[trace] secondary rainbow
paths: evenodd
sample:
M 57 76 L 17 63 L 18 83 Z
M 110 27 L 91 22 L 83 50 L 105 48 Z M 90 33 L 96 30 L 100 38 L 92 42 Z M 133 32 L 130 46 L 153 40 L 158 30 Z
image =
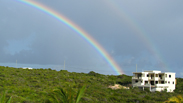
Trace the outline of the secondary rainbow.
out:
M 121 6 L 122 5 L 124 4 L 120 3 L 116 2 L 118 1 L 110 0 L 106 0 L 103 2 L 110 6 L 111 7 L 115 13 L 119 15 L 122 19 L 126 21 L 127 23 L 132 29 L 135 33 L 135 34 L 139 36 L 142 41 L 143 41 L 146 46 L 156 59 L 159 64 L 161 65 L 161 69 L 165 70 L 166 71 L 170 71 L 170 69 L 167 63 L 166 64 L 166 60 L 164 60 L 160 52 L 156 46 L 155 43 L 153 43 L 149 36 L 147 34 L 143 27 L 137 22 L 137 20 L 131 16 L 130 17 L 129 11 L 126 10 L 128 9 L 122 8 L 125 6 Z M 120 5 L 119 7 L 119 4 L 122 4 Z
M 42 4 L 32 0 L 17 0 L 23 3 L 33 7 L 39 10 L 44 12 L 49 15 L 55 18 L 66 25 L 73 30 L 88 42 L 91 46 L 95 48 L 95 50 L 97 50 L 103 58 L 105 58 L 106 61 L 111 67 L 118 75 L 120 74 L 124 74 L 124 73 L 121 69 L 120 67 L 115 61 L 106 51 L 101 45 L 86 32 L 81 28 L 75 24 L 70 20 L 65 17 L 60 13 L 57 12 L 46 6 L 45 6 Z

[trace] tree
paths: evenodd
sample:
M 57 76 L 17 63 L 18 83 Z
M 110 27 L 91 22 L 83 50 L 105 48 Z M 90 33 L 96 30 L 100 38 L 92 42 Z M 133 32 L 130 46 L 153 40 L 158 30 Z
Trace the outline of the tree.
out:
M 6 90 L 0 98 L 0 103 L 10 103 L 11 102 L 11 98 L 13 97 L 9 97 L 7 101 L 6 99 L 6 95 L 7 91 Z
M 77 93 L 76 97 L 74 99 L 74 96 L 71 89 L 68 91 L 66 91 L 61 88 L 60 88 L 53 90 L 53 91 L 50 96 L 51 96 L 51 101 L 55 103 L 79 103 L 80 100 L 84 94 L 84 93 L 86 86 L 83 86 Z
M 171 102 L 182 103 L 183 102 L 183 98 L 182 95 L 176 95 L 178 96 L 174 96 L 170 98 L 166 101 L 163 103 L 173 103 Z

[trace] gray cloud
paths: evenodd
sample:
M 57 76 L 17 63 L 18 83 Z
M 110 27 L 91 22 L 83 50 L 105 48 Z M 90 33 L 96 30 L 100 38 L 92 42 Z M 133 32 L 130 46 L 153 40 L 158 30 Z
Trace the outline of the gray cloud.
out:
M 183 49 L 181 48 L 183 43 L 182 36 L 183 31 L 181 27 L 183 26 L 182 1 L 169 1 L 165 0 L 159 1 L 155 0 L 155 1 L 148 0 L 144 1 L 128 1 L 114 0 L 115 5 L 118 10 L 118 12 L 110 5 L 105 1 L 100 1 L 96 0 L 88 1 L 83 0 L 77 1 L 67 1 L 61 0 L 53 2 L 51 1 L 40 0 L 41 3 L 59 12 L 78 25 L 91 35 L 95 39 L 99 42 L 116 61 L 124 71 L 129 74 L 134 70 L 136 63 L 138 66 L 139 70 L 152 69 L 167 70 L 164 64 L 168 65 L 169 70 L 174 70 L 174 72 L 178 72 L 181 67 L 183 66 L 181 61 L 183 61 L 182 56 Z M 97 51 L 74 31 L 59 21 L 48 15 L 34 8 L 16 1 L 6 0 L 0 0 L 0 43 L 0 63 L 14 62 L 17 58 L 20 63 L 37 64 L 52 64 L 61 65 L 65 59 L 68 66 L 75 68 L 76 72 L 78 67 L 80 71 L 85 68 L 89 70 L 95 70 L 102 73 L 103 72 L 110 74 L 112 70 L 109 66 Z M 145 42 L 140 35 L 135 29 L 141 30 L 147 38 L 149 42 Z M 127 19 L 123 18 L 125 17 L 130 17 Z M 146 44 L 150 42 L 150 46 Z M 161 59 L 159 61 L 156 56 Z

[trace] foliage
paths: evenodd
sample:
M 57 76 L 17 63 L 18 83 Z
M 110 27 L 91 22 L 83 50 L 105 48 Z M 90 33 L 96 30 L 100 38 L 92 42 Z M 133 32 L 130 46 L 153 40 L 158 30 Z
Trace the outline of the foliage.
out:
M 7 101 L 9 97 L 14 96 L 10 99 L 12 103 L 49 103 L 51 98 L 54 99 L 49 95 L 58 90 L 68 96 L 67 98 L 73 98 L 75 102 L 77 101 L 76 97 L 81 98 L 77 100 L 81 103 L 98 103 L 96 102 L 105 103 L 118 103 L 116 102 L 123 103 L 135 102 L 144 103 L 161 103 L 167 100 L 171 97 L 177 96 L 178 94 L 183 95 L 183 78 L 177 78 L 177 82 L 176 89 L 174 93 L 160 92 L 150 92 L 147 90 L 143 91 L 137 88 L 133 88 L 131 86 L 132 76 L 124 75 L 103 75 L 92 71 L 88 73 L 81 73 L 69 72 L 66 70 L 62 70 L 58 71 L 50 69 L 28 69 L 16 68 L 0 66 L 0 94 L 5 93 L 1 91 L 8 90 L 5 95 Z M 123 89 L 113 90 L 109 88 L 108 89 L 109 85 L 114 85 L 116 83 L 125 86 L 129 87 L 132 89 Z M 83 85 L 86 85 L 85 89 L 86 88 L 84 96 L 78 94 L 82 93 L 77 94 L 81 89 Z M 54 94 L 58 100 L 60 100 L 59 95 Z M 63 88 L 61 89 L 58 88 Z
M 53 91 L 50 95 L 51 98 L 50 98 L 52 102 L 57 103 L 79 103 L 80 100 L 83 95 L 85 90 L 85 86 L 83 86 L 77 93 L 76 97 L 74 100 L 74 96 L 71 88 L 69 91 L 65 91 L 61 88 L 55 89 Z
M 168 99 L 168 101 L 163 102 L 166 103 L 172 103 L 173 102 L 178 103 L 182 103 L 183 102 L 183 98 L 182 95 L 176 95 L 178 96 L 174 96 Z
M 11 102 L 11 98 L 13 97 L 8 97 L 10 98 L 6 99 L 6 92 L 5 90 L 3 94 L 0 98 L 0 103 L 10 103 Z
M 74 103 L 79 103 L 80 100 L 84 94 L 84 93 L 86 86 L 83 86 L 78 92 L 76 96 L 76 102 Z

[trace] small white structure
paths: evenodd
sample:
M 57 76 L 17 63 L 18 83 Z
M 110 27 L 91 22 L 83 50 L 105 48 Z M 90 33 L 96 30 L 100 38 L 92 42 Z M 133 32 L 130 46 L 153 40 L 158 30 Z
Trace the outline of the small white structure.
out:
M 28 67 L 23 67 L 23 69 L 32 69 L 34 68 Z
M 143 89 L 144 91 L 144 88 L 149 88 L 151 92 L 152 91 L 161 91 L 167 89 L 167 92 L 173 92 L 173 90 L 175 90 L 176 79 L 175 78 L 175 73 L 169 72 L 167 72 L 161 73 L 161 71 L 157 71 L 153 70 L 153 71 L 136 72 L 133 72 L 132 82 L 132 86 L 134 87 L 138 87 Z

